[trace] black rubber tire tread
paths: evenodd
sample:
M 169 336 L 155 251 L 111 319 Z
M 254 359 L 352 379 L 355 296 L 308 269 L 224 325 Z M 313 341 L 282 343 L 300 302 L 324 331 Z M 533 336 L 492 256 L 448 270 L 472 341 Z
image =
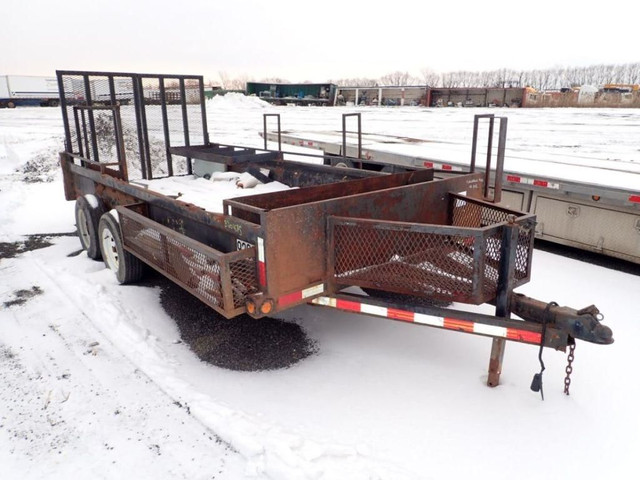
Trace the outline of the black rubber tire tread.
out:
M 98 233 L 98 227 L 101 216 L 105 213 L 105 209 L 101 201 L 98 199 L 98 208 L 93 208 L 85 196 L 77 197 L 75 208 L 75 214 L 76 226 L 78 230 L 78 235 L 82 246 L 86 251 L 89 258 L 96 260 L 101 260 L 102 258 Z M 78 216 L 81 209 L 84 213 L 87 222 L 88 237 L 88 244 L 86 244 L 80 233 Z
M 142 279 L 144 272 L 145 264 L 135 256 L 124 249 L 119 223 L 111 213 L 106 213 L 102 215 L 99 224 L 98 233 L 100 240 L 102 236 L 103 229 L 109 229 L 114 238 L 116 248 L 118 256 L 118 268 L 115 272 L 117 280 L 120 284 L 128 284 L 137 282 Z M 107 263 L 104 251 L 102 253 L 107 268 L 111 268 Z M 101 249 L 103 248 L 101 240 L 100 242 Z

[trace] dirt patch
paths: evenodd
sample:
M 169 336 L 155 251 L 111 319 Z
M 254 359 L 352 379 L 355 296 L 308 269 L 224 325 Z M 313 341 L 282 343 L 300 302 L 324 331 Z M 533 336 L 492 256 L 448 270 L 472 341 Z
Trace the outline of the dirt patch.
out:
M 298 324 L 272 318 L 254 319 L 246 314 L 228 320 L 201 302 L 183 289 L 162 277 L 155 275 L 146 282 L 161 287 L 161 303 L 166 312 L 175 320 L 180 330 L 181 338 L 201 360 L 226 369 L 237 371 L 261 371 L 287 368 L 317 352 L 317 346 Z
M 0 242 L 0 259 L 4 259 L 13 258 L 22 253 L 48 247 L 52 245 L 50 238 L 62 236 L 75 236 L 77 233 L 57 233 L 53 234 L 41 234 L 29 235 L 24 240 L 16 242 Z
M 14 299 L 4 302 L 5 309 L 13 306 L 22 305 L 26 303 L 30 299 L 34 297 L 43 293 L 43 290 L 38 286 L 34 285 L 30 289 L 26 290 L 24 289 L 13 292 Z

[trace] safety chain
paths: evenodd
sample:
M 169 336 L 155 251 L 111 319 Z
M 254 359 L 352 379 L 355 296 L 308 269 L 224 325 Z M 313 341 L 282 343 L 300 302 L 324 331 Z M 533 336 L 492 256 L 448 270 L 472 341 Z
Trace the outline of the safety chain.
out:
M 569 353 L 567 358 L 568 362 L 565 370 L 566 372 L 566 376 L 564 380 L 564 392 L 567 396 L 570 394 L 569 390 L 571 382 L 571 378 L 570 377 L 572 373 L 573 369 L 572 364 L 574 360 L 574 354 L 576 345 L 575 341 L 569 345 Z

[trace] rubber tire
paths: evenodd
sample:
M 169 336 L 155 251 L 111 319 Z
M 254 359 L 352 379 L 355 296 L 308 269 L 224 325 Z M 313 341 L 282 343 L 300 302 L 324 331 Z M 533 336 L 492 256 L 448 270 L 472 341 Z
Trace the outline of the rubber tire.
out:
M 124 249 L 120 227 L 118 222 L 111 213 L 105 213 L 101 218 L 99 223 L 98 232 L 102 254 L 106 267 L 114 271 L 119 284 L 127 284 L 136 282 L 140 280 L 144 273 L 144 263 L 132 254 L 128 252 Z
M 98 206 L 94 208 L 85 196 L 81 196 L 76 200 L 75 211 L 75 217 L 78 236 L 83 249 L 86 250 L 88 257 L 95 260 L 99 260 L 102 258 L 98 234 L 98 227 L 101 216 L 105 213 L 105 209 L 101 201 L 98 198 Z
M 348 159 L 331 159 L 331 165 L 335 167 L 342 168 L 354 168 L 354 162 Z

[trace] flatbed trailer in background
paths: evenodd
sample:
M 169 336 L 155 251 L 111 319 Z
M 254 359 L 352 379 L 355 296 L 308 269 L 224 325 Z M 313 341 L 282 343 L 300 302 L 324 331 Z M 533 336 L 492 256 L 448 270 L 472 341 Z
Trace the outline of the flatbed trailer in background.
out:
M 488 385 L 498 385 L 506 340 L 569 351 L 571 360 L 576 339 L 598 344 L 613 343 L 612 331 L 600 323 L 602 317 L 595 306 L 577 310 L 515 294 L 514 289 L 530 280 L 535 216 L 484 199 L 488 186 L 484 173 L 474 172 L 437 179 L 429 168 L 392 174 L 286 160 L 282 153 L 209 142 L 203 82 L 200 76 L 58 71 L 65 136 L 65 150 L 60 154 L 66 200 L 76 200 L 76 220 L 80 240 L 90 258 L 103 259 L 122 284 L 140 280 L 145 265 L 154 268 L 230 320 L 244 313 L 259 319 L 306 303 L 492 338 Z M 260 184 L 277 183 L 287 186 L 285 190 L 225 199 L 220 212 L 188 201 L 188 184 L 208 185 L 212 196 L 223 187 L 214 179 L 231 175 L 248 176 Z M 495 305 L 495 316 L 448 307 L 451 302 Z M 115 86 L 125 78 L 132 86 L 133 101 L 121 106 Z M 90 86 L 99 81 L 108 87 L 111 102 L 92 100 Z M 197 178 L 196 162 L 214 165 L 208 171 L 212 179 Z M 69 85 L 86 84 L 86 97 L 80 100 Z M 166 188 L 170 179 L 182 181 L 178 190 Z M 500 182 L 493 184 L 495 200 L 500 197 Z M 177 94 L 168 94 L 167 85 L 179 85 Z M 531 388 L 541 391 L 539 376 Z M 147 92 L 160 92 L 152 100 Z M 192 91 L 200 91 L 196 102 Z
M 616 162 L 594 159 L 583 159 L 579 164 L 563 161 L 562 157 L 543 158 L 535 152 L 511 151 L 506 148 L 504 168 L 497 180 L 495 166 L 490 167 L 490 182 L 500 181 L 503 185 L 500 205 L 537 215 L 535 234 L 537 238 L 590 251 L 640 264 L 640 163 Z M 487 145 L 478 148 L 476 135 L 471 147 L 452 143 L 434 142 L 428 140 L 345 130 L 343 118 L 343 131 L 320 132 L 288 131 L 264 131 L 261 135 L 271 142 L 319 150 L 333 159 L 325 161 L 336 165 L 378 171 L 399 171 L 418 168 L 434 168 L 436 177 L 445 177 L 451 174 L 468 171 L 473 157 L 486 154 Z

